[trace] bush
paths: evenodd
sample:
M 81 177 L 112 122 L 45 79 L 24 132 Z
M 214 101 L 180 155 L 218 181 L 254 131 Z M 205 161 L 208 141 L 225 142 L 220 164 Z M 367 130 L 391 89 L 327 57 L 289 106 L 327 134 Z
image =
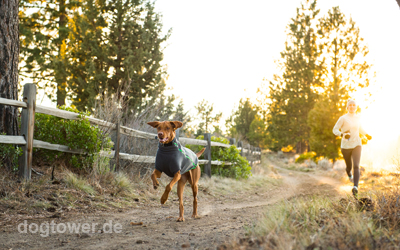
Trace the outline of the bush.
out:
M 307 160 L 306 159 L 302 165 L 305 165 L 305 167 L 310 168 L 317 168 L 317 164 L 312 160 L 308 159 Z
M 329 159 L 325 158 L 318 160 L 318 167 L 325 170 L 332 169 L 333 165 L 332 167 L 333 164 L 331 163 Z
M 211 175 L 219 175 L 231 178 L 239 179 L 242 178 L 246 179 L 251 176 L 251 168 L 248 162 L 245 158 L 240 155 L 240 151 L 233 144 L 230 148 L 220 147 L 211 147 L 211 156 L 212 160 L 215 160 L 227 162 L 231 162 L 233 165 L 219 165 L 217 166 L 213 165 L 211 169 Z M 212 136 L 211 141 L 229 144 L 229 142 L 226 138 Z M 203 146 L 188 145 L 186 146 L 196 152 L 200 151 Z M 205 136 L 201 135 L 196 138 L 197 139 L 203 140 Z M 204 166 L 200 165 L 203 173 L 204 171 Z M 199 158 L 204 160 L 204 154 Z
M 302 163 L 306 160 L 314 160 L 312 161 L 316 162 L 316 153 L 314 152 L 308 152 L 303 154 L 302 154 L 294 161 L 297 163 Z
M 0 167 L 4 167 L 6 161 L 7 162 L 11 162 L 12 168 L 15 172 L 18 168 L 18 164 L 19 156 L 23 155 L 22 154 L 22 150 L 21 147 L 15 146 L 8 144 L 0 144 L 0 153 L 1 151 L 0 158 Z M 1 134 L 4 135 L 5 135 L 5 133 Z
M 96 153 L 100 152 L 101 149 L 110 149 L 112 144 L 109 137 L 104 137 L 98 126 L 92 126 L 88 120 L 83 117 L 89 114 L 81 113 L 74 108 L 62 106 L 60 109 L 76 113 L 79 113 L 79 120 L 68 120 L 44 114 L 35 114 L 35 139 L 40 140 L 54 144 L 58 144 L 67 146 L 71 149 L 83 149 L 88 153 L 87 155 L 73 154 L 44 149 L 34 149 L 35 155 L 38 155 L 44 161 L 50 164 L 57 160 L 64 160 L 74 167 L 81 169 L 91 168 L 94 162 Z

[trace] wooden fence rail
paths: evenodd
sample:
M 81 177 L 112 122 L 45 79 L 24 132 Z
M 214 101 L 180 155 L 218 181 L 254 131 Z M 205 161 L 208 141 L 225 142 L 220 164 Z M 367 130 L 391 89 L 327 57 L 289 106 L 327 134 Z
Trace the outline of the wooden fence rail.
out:
M 19 101 L 2 98 L 0 98 L 0 105 L 6 105 L 20 107 L 22 108 L 21 117 L 21 136 L 0 135 L 0 143 L 5 144 L 21 145 L 23 153 L 19 161 L 19 171 L 20 177 L 27 179 L 31 178 L 32 156 L 33 148 L 40 148 L 75 154 L 87 154 L 86 150 L 78 149 L 70 149 L 68 146 L 55 144 L 33 139 L 34 129 L 34 121 L 35 113 L 40 113 L 54 116 L 65 119 L 74 120 L 79 120 L 79 114 L 54 108 L 36 105 L 36 85 L 32 84 L 28 84 L 24 85 L 23 102 Z M 152 133 L 137 130 L 127 127 L 94 118 L 85 116 L 92 124 L 111 128 L 117 130 L 117 135 L 115 151 L 101 151 L 100 155 L 104 157 L 114 158 L 116 161 L 116 170 L 119 170 L 119 159 L 141 163 L 155 163 L 155 156 L 146 156 L 123 153 L 119 152 L 119 142 L 120 134 L 139 138 L 150 139 L 155 139 L 157 135 Z M 179 138 L 179 141 L 183 144 L 206 146 L 205 160 L 199 160 L 199 164 L 205 165 L 205 172 L 210 178 L 211 174 L 211 165 L 232 165 L 231 162 L 211 161 L 211 147 L 215 146 L 224 147 L 231 147 L 232 145 L 211 141 L 211 135 L 206 133 L 203 140 L 188 138 Z M 250 164 L 261 163 L 261 150 L 258 148 L 252 148 L 249 144 L 247 148 L 243 147 L 242 143 L 238 141 L 238 148 L 241 152 L 241 155 L 246 155 Z

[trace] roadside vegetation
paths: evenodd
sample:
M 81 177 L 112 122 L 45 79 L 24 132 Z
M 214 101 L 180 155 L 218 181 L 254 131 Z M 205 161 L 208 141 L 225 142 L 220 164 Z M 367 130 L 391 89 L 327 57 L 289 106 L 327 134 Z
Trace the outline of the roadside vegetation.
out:
M 400 242 L 400 183 L 398 169 L 377 171 L 367 166 L 362 173 L 360 184 L 360 192 L 358 200 L 349 195 L 310 195 L 297 196 L 274 205 L 268 208 L 260 219 L 247 229 L 247 237 L 235 242 L 228 246 L 229 249 L 398 249 Z M 287 163 L 295 159 L 275 154 L 270 154 L 265 157 L 274 165 L 291 170 L 290 165 L 301 165 L 296 163 Z M 352 185 L 345 177 L 344 170 L 338 171 L 333 170 L 324 172 L 330 176 L 335 176 L 346 185 Z M 300 167 L 296 169 L 302 171 Z

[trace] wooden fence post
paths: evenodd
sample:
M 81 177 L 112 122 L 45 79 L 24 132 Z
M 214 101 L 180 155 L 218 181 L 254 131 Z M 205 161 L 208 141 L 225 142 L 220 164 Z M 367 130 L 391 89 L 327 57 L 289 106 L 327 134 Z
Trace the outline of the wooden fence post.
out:
M 22 109 L 21 118 L 21 135 L 25 137 L 26 145 L 22 146 L 22 155 L 19 159 L 19 177 L 29 181 L 31 178 L 32 159 L 33 147 L 34 123 L 36 101 L 36 84 L 25 84 L 23 92 L 23 101 L 28 104 L 26 109 Z
M 116 140 L 114 148 L 115 152 L 114 156 L 115 162 L 115 167 L 114 171 L 118 172 L 120 167 L 119 160 L 120 142 L 120 122 L 119 120 L 116 124 Z
M 240 140 L 237 145 L 240 149 L 241 147 L 240 155 L 243 156 L 243 151 L 244 153 L 243 148 L 243 144 Z
M 249 145 L 249 151 L 250 155 L 249 156 L 250 162 L 250 166 L 253 166 L 254 159 L 253 152 L 253 146 Z
M 204 158 L 209 161 L 209 162 L 205 164 L 205 174 L 209 177 L 211 177 L 211 134 L 209 133 L 205 133 L 204 136 L 204 140 L 208 141 L 207 142 L 206 150 L 204 154 Z

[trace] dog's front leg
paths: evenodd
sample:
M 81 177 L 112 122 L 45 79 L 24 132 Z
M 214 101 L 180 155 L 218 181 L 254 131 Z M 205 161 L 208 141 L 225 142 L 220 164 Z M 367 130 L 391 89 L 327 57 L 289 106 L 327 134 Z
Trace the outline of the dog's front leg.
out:
M 152 174 L 151 177 L 153 184 L 154 189 L 157 189 L 159 185 L 159 183 L 157 179 L 158 178 L 160 178 L 162 173 L 163 172 L 158 171 L 160 170 L 155 169 Z
M 179 219 L 178 217 L 177 222 L 184 222 L 184 213 L 183 198 L 183 194 L 184 188 L 187 180 L 188 179 L 184 178 L 186 176 L 182 176 L 182 178 L 179 180 L 178 185 L 177 191 L 179 200 Z
M 197 201 L 198 189 L 198 182 L 200 178 L 201 172 L 199 165 L 198 167 L 197 165 L 196 169 L 192 170 L 191 177 L 192 177 L 192 181 L 191 185 L 193 193 L 193 211 L 192 218 L 199 218 L 197 211 L 198 199 Z
M 178 182 L 181 177 L 180 171 L 178 171 L 174 176 L 170 183 L 166 186 L 165 191 L 161 198 L 161 204 L 163 204 L 167 201 L 169 194 L 176 182 Z

